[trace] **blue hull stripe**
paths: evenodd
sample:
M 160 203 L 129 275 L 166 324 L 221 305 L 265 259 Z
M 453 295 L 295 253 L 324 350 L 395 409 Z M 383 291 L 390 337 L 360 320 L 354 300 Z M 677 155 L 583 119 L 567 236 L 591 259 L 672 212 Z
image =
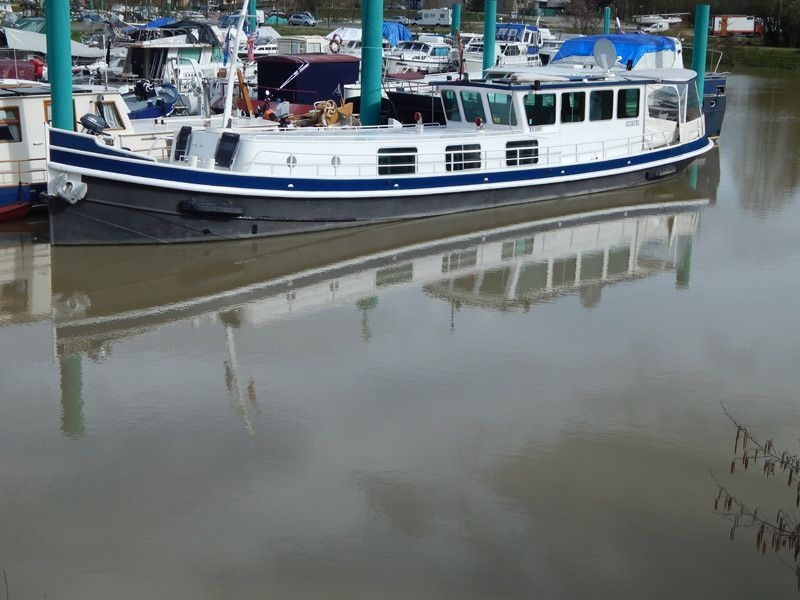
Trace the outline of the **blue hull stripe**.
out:
M 149 179 L 153 186 L 173 186 L 176 182 L 195 185 L 234 188 L 259 193 L 274 191 L 286 195 L 291 184 L 291 195 L 299 195 L 305 192 L 371 192 L 382 193 L 413 190 L 428 191 L 437 188 L 449 188 L 455 193 L 460 186 L 480 186 L 504 184 L 533 184 L 548 179 L 588 174 L 599 176 L 610 174 L 619 169 L 625 170 L 661 161 L 673 161 L 701 150 L 710 144 L 706 137 L 678 147 L 624 158 L 573 165 L 553 167 L 521 169 L 513 168 L 495 171 L 478 170 L 445 175 L 404 178 L 377 177 L 365 179 L 290 177 L 270 177 L 175 167 L 146 160 L 131 153 L 96 145 L 92 139 L 50 128 L 49 162 L 59 165 Z

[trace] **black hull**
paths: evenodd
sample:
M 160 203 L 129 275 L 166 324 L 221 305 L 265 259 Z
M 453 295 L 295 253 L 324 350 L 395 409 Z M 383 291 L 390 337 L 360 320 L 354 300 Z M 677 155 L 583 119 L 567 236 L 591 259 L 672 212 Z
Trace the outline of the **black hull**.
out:
M 726 95 L 705 95 L 703 105 L 703 113 L 705 117 L 705 123 L 707 136 L 712 138 L 721 136 L 722 127 L 726 108 Z
M 685 168 L 694 159 L 688 158 L 659 168 L 581 180 L 519 188 L 444 194 L 431 194 L 417 197 L 316 199 L 312 198 L 279 199 L 213 196 L 84 177 L 89 189 L 87 196 L 75 204 L 70 204 L 58 197 L 50 197 L 50 224 L 51 244 L 59 245 L 163 244 L 223 240 L 251 239 L 325 230 L 500 207 L 631 187 L 666 178 Z

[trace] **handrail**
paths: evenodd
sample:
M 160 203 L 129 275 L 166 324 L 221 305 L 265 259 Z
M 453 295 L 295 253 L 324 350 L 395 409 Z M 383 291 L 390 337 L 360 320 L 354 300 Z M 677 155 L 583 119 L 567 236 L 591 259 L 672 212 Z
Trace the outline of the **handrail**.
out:
M 476 151 L 454 148 L 449 152 L 401 152 L 383 155 L 377 155 L 373 152 L 339 154 L 335 151 L 317 151 L 295 152 L 285 149 L 272 149 L 259 150 L 241 172 L 265 174 L 276 176 L 291 176 L 294 171 L 301 171 L 309 176 L 330 177 L 340 176 L 343 170 L 355 176 L 376 176 L 380 156 L 389 156 L 399 162 L 393 166 L 401 166 L 403 157 L 409 159 L 409 164 L 415 164 L 415 173 L 406 175 L 400 174 L 394 176 L 400 178 L 441 173 L 444 167 L 460 162 L 472 163 L 471 157 L 464 157 L 458 161 L 449 160 L 443 155 L 456 153 L 469 154 Z M 638 155 L 644 150 L 670 146 L 676 142 L 662 130 L 633 136 L 592 142 L 557 145 L 540 145 L 535 147 L 537 152 L 536 165 L 551 167 L 582 164 L 589 155 L 594 160 L 605 160 Z M 532 163 L 522 160 L 510 165 L 507 153 L 509 149 L 503 146 L 495 149 L 481 148 L 480 168 L 464 170 L 472 172 L 484 172 L 509 169 L 531 168 Z M 408 144 L 414 146 L 414 139 L 409 137 Z

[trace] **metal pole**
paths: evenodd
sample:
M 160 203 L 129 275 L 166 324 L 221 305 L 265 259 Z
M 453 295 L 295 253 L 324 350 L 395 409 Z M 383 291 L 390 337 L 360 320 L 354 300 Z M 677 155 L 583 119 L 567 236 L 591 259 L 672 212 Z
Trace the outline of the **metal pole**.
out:
M 46 0 L 45 19 L 48 75 L 51 86 L 52 118 L 53 127 L 68 130 L 74 130 L 74 120 L 72 104 L 71 42 L 70 0 Z
M 611 10 L 611 6 L 605 6 L 603 13 L 603 34 L 607 36 L 610 32 Z

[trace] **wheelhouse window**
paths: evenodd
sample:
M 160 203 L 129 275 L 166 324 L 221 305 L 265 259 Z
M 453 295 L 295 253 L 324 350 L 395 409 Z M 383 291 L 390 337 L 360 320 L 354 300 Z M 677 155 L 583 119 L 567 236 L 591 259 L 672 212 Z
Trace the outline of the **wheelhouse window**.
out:
M 506 144 L 506 162 L 508 166 L 513 166 L 530 164 L 534 164 L 538 162 L 538 141 L 534 140 L 520 140 L 518 141 L 511 141 Z
M 517 125 L 516 117 L 510 94 L 500 93 L 488 93 L 487 98 L 491 115 L 492 123 L 502 125 Z
M 524 99 L 524 104 L 528 126 L 538 126 L 555 124 L 556 120 L 556 94 L 527 94 Z
M 618 90 L 617 95 L 617 118 L 624 119 L 635 118 L 639 117 L 640 91 L 638 88 L 627 88 Z
M 461 121 L 461 115 L 457 100 L 456 92 L 452 90 L 443 90 L 441 93 L 442 102 L 447 121 Z
M 613 116 L 613 108 L 614 94 L 612 90 L 595 90 L 590 92 L 589 109 L 589 117 L 590 121 L 610 120 Z
M 696 120 L 701 117 L 701 108 L 696 84 L 693 80 L 691 83 L 679 86 L 680 95 L 681 97 L 681 107 L 685 107 L 685 122 Z
M 468 169 L 477 169 L 481 167 L 481 153 L 479 144 L 468 144 L 466 145 L 455 145 L 447 146 L 445 150 L 446 156 L 446 171 L 458 171 Z
M 0 110 L 0 142 L 18 142 L 22 140 L 20 124 L 19 111 L 18 107 L 7 107 Z
M 384 148 L 378 150 L 378 175 L 386 175 L 414 174 L 416 170 L 417 149 L 413 147 L 407 148 Z
M 106 121 L 109 129 L 123 129 L 124 127 L 122 118 L 117 108 L 116 104 L 112 101 L 97 101 L 96 105 L 99 115 Z
M 677 122 L 679 121 L 679 107 L 680 101 L 677 89 L 673 86 L 656 86 L 648 92 L 647 101 L 648 115 L 652 118 Z
M 566 123 L 581 122 L 585 120 L 585 102 L 586 92 L 568 92 L 561 95 L 561 122 Z
M 484 109 L 482 101 L 481 94 L 477 92 L 464 90 L 465 91 L 461 91 L 461 101 L 464 112 L 464 117 L 466 121 L 474 121 L 479 118 L 484 122 L 486 121 Z

